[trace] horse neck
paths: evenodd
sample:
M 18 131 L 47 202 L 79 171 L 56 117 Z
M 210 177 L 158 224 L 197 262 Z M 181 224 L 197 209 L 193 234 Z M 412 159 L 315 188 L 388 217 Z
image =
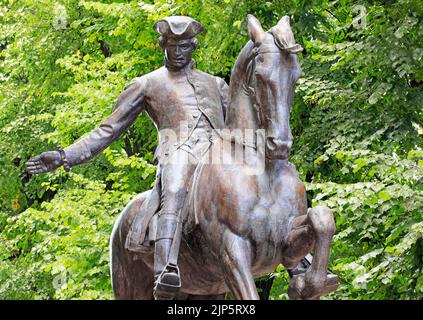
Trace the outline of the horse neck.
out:
M 225 122 L 226 128 L 231 130 L 238 129 L 244 130 L 245 129 L 251 129 L 256 130 L 258 129 L 257 116 L 254 106 L 254 97 L 249 95 L 247 84 L 247 68 L 251 58 L 252 50 L 254 47 L 253 41 L 249 41 L 242 50 L 236 61 L 231 75 L 231 79 L 229 89 L 229 103 Z

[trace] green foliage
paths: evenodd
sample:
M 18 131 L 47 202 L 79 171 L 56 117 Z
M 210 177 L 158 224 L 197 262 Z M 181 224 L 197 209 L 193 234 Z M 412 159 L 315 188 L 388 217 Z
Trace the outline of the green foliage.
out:
M 0 295 L 7 298 L 56 299 L 106 299 L 111 298 L 109 275 L 109 262 L 108 241 L 114 219 L 121 209 L 134 195 L 121 193 L 111 190 L 105 192 L 105 184 L 87 179 L 80 175 L 71 172 L 68 182 L 60 190 L 51 202 L 43 202 L 39 209 L 30 208 L 18 216 L 12 216 L 7 219 L 7 225 L 1 233 L 2 240 L 7 244 L 7 248 L 3 249 L 1 253 L 1 259 L 7 263 L 0 268 L 0 274 L 9 276 L 2 278 L 0 289 Z
M 304 75 L 300 80 L 291 114 L 291 124 L 295 139 L 291 157 L 307 186 L 310 205 L 328 205 L 336 215 L 337 231 L 331 253 L 330 270 L 341 277 L 341 287 L 326 299 L 419 299 L 423 298 L 422 141 L 422 73 L 423 5 L 418 0 L 381 1 L 302 1 L 168 0 L 150 1 L 0 0 L 0 227 L 0 299 L 112 299 L 108 267 L 108 240 L 115 217 L 135 195 L 150 188 L 154 181 L 155 167 L 152 160 L 158 134 L 149 118 L 144 115 L 116 142 L 90 163 L 74 168 L 70 174 L 60 169 L 52 173 L 34 176 L 26 175 L 24 162 L 43 151 L 56 149 L 58 142 L 66 147 L 97 126 L 113 109 L 118 95 L 131 79 L 161 66 L 163 58 L 151 25 L 158 19 L 173 14 L 190 15 L 205 24 L 208 33 L 199 36 L 200 46 L 194 55 L 199 69 L 228 78 L 235 59 L 248 38 L 245 17 L 252 12 L 269 29 L 284 15 L 290 15 L 296 39 L 305 49 L 300 57 Z M 288 276 L 282 267 L 275 269 L 271 299 L 286 299 Z
M 341 277 L 341 287 L 327 298 L 340 299 L 419 299 L 423 298 L 422 283 L 422 268 L 423 264 L 421 252 L 423 195 L 422 180 L 422 139 L 417 131 L 422 125 L 422 86 L 421 37 L 423 30 L 421 26 L 422 8 L 420 3 L 408 1 L 383 5 L 363 2 L 358 7 L 348 1 L 339 1 L 312 10 L 323 18 L 316 26 L 314 36 L 303 40 L 308 55 L 303 56 L 306 76 L 299 82 L 299 95 L 294 112 L 294 129 L 298 137 L 292 159 L 308 183 L 309 198 L 312 205 L 326 205 L 334 210 L 338 231 L 334 240 L 331 269 Z

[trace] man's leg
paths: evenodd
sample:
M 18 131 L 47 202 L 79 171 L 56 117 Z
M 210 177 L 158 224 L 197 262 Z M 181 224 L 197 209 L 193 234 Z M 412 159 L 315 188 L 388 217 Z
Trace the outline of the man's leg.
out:
M 179 272 L 177 266 L 169 264 L 169 257 L 180 217 L 180 212 L 183 206 L 186 192 L 186 186 L 193 170 L 193 165 L 188 160 L 188 152 L 181 150 L 177 150 L 166 164 L 162 166 L 161 182 L 162 184 L 162 207 L 159 215 L 157 232 L 156 236 L 154 269 L 156 277 L 154 292 L 156 299 L 172 299 L 180 286 L 180 281 Z
M 169 265 L 168 261 L 177 225 L 178 216 L 173 212 L 165 212 L 161 211 L 158 220 L 158 226 L 155 245 L 154 263 L 155 279 L 154 295 L 156 299 L 172 299 L 175 293 L 179 292 L 180 284 L 180 278 L 177 266 Z

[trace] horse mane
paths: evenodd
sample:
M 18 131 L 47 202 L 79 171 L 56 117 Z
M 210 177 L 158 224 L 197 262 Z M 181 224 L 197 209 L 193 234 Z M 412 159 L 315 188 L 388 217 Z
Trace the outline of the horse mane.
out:
M 252 106 L 251 97 L 248 90 L 249 83 L 254 68 L 251 67 L 254 55 L 253 51 L 254 43 L 250 40 L 243 48 L 238 56 L 231 73 L 229 89 L 228 105 L 225 122 L 226 128 L 233 129 L 242 129 L 254 127 L 251 120 L 255 120 L 256 115 L 254 110 L 252 110 Z

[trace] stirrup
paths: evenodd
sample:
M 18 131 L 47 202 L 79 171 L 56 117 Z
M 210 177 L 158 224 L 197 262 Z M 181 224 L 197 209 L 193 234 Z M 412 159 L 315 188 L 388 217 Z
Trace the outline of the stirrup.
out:
M 179 274 L 179 270 L 177 266 L 170 265 L 168 264 L 157 278 L 155 284 L 153 291 L 154 298 L 157 300 L 169 300 L 173 299 L 180 289 L 181 283 Z

